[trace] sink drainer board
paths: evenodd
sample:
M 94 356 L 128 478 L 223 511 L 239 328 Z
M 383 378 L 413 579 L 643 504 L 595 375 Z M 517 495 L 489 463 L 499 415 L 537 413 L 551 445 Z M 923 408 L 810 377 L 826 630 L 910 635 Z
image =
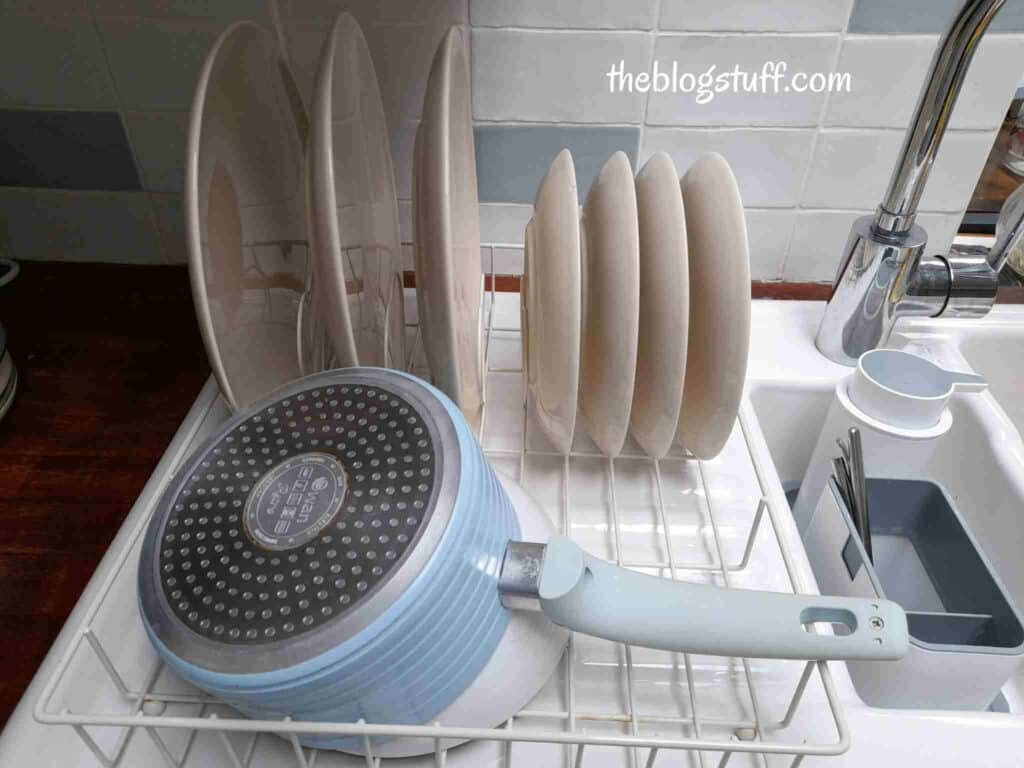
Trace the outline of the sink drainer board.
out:
M 161 664 L 145 636 L 137 609 L 136 574 L 141 539 L 157 495 L 177 464 L 228 416 L 211 380 L 201 394 L 139 502 L 147 507 L 110 557 L 116 559 L 92 603 L 79 611 L 75 633 L 34 704 L 37 721 L 76 731 L 83 745 L 74 765 L 89 765 L 91 750 L 98 765 L 239 766 L 380 766 L 372 752 L 365 758 L 302 748 L 297 735 L 415 736 L 435 739 L 436 752 L 424 758 L 398 761 L 395 765 L 502 766 L 663 766 L 679 764 L 681 750 L 692 752 L 692 765 L 763 765 L 759 755 L 774 755 L 773 765 L 798 765 L 806 755 L 835 756 L 849 749 L 850 737 L 828 666 L 823 662 L 779 661 L 671 654 L 575 636 L 550 684 L 519 714 L 497 728 L 471 730 L 446 722 L 417 727 L 247 719 L 183 682 Z M 492 292 L 486 299 L 486 402 L 481 429 L 484 450 L 497 469 L 520 481 L 562 529 L 592 553 L 649 573 L 726 585 L 793 592 L 801 579 L 778 532 L 788 510 L 769 498 L 766 483 L 772 469 L 756 463 L 750 446 L 753 411 L 744 407 L 722 456 L 706 463 L 677 452 L 655 462 L 629 443 L 621 456 L 611 461 L 580 440 L 568 457 L 553 452 L 525 413 L 520 358 L 518 295 Z M 415 322 L 409 326 L 410 370 L 423 373 Z M 445 738 L 475 739 L 464 746 L 445 750 Z
M 1024 659 L 1024 629 L 1021 618 L 968 528 L 940 486 L 927 480 L 869 478 L 867 483 L 874 562 L 870 563 L 834 480 L 830 480 L 804 533 L 808 555 L 823 593 L 886 597 L 906 608 L 912 648 L 904 660 L 888 665 L 849 661 L 848 666 L 855 688 L 866 703 L 876 707 L 980 710 L 988 708 L 1000 695 L 1000 689 Z

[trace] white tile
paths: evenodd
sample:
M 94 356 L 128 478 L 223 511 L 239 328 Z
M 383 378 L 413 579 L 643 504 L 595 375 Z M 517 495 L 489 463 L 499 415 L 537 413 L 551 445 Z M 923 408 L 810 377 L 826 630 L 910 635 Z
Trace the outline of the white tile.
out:
M 427 80 L 435 53 L 448 29 L 448 25 L 428 21 L 398 25 L 373 25 L 364 29 L 377 77 L 386 114 L 391 125 L 399 118 L 417 118 L 421 115 Z
M 812 31 L 839 31 L 845 28 L 853 0 L 728 0 L 664 0 L 661 10 L 660 29 L 691 31 L 776 31 L 789 32 Z
M 864 127 L 903 127 L 909 124 L 933 54 L 938 42 L 938 36 L 850 36 L 844 42 L 837 71 L 850 73 L 852 86 L 849 92 L 831 94 L 825 124 L 835 126 Z M 1002 122 L 1020 77 L 1020 71 L 1006 62 L 1024 60 L 1024 35 L 992 35 L 984 38 L 971 65 L 950 121 L 952 128 L 994 128 Z
M 839 211 L 801 210 L 798 214 L 788 257 L 784 265 L 783 280 L 791 282 L 832 282 L 852 224 L 860 216 L 871 215 L 874 211 Z M 959 213 L 926 213 L 918 214 L 917 223 L 928 232 L 928 253 L 947 253 L 963 216 Z
M 661 125 L 816 125 L 820 116 L 826 94 L 787 90 L 787 79 L 798 73 L 810 74 L 831 71 L 839 42 L 838 35 L 791 36 L 771 35 L 660 35 L 655 48 L 655 60 L 659 69 L 662 92 L 651 92 L 646 123 Z M 766 93 L 760 74 L 768 62 L 786 62 L 786 77 L 778 81 L 779 92 L 775 92 L 775 79 L 765 80 L 770 89 Z M 736 70 L 751 76 L 735 85 L 727 76 Z M 691 90 L 687 92 L 673 91 L 672 80 Z M 690 86 L 686 85 L 685 73 L 691 73 Z M 755 90 L 747 91 L 745 83 Z
M 390 127 L 390 139 L 397 198 L 401 200 L 412 200 L 412 166 L 416 132 L 419 124 L 417 120 L 401 120 L 397 125 Z
M 636 32 L 561 32 L 478 29 L 472 33 L 472 55 L 474 115 L 477 119 L 550 122 L 613 122 L 636 123 L 642 120 L 644 93 L 610 93 L 606 72 L 622 60 L 627 71 L 640 71 L 648 66 L 652 44 L 650 35 Z
M 523 272 L 524 258 L 524 253 L 522 248 L 495 248 L 493 251 L 493 270 L 496 275 L 521 275 Z
M 146 0 L 142 3 L 137 0 L 91 0 L 94 13 L 99 16 L 114 16 L 179 17 L 222 18 L 232 20 L 246 18 L 266 18 L 268 14 L 269 0 Z
M 403 243 L 411 243 L 413 240 L 413 203 L 409 200 L 399 200 L 398 205 L 400 240 Z
M 125 108 L 143 110 L 189 110 L 201 67 L 213 43 L 227 22 L 223 20 L 169 18 L 155 19 L 105 17 L 97 19 L 119 96 Z
M 85 262 L 162 263 L 163 259 L 149 199 L 144 192 L 73 192 L 57 190 L 0 188 L 0 229 L 4 229 L 12 255 L 19 260 L 45 260 Z
M 123 116 L 128 134 L 140 171 L 145 189 L 156 192 L 179 193 L 183 191 L 189 116 L 188 112 L 124 112 Z
M 285 18 L 329 21 L 342 11 L 350 12 L 364 28 L 373 23 L 398 23 L 430 21 L 441 25 L 464 24 L 468 19 L 468 0 L 417 0 L 413 2 L 406 0 L 278 0 L 281 14 Z
M 737 179 L 745 206 L 782 208 L 794 206 L 799 200 L 801 184 L 809 161 L 814 131 L 802 129 L 750 129 L 718 130 L 649 128 L 645 132 L 639 163 L 641 167 L 651 155 L 659 151 L 666 151 L 671 155 L 680 174 L 684 173 L 698 156 L 711 151 L 719 152 L 730 162 Z
M 533 27 L 589 29 L 650 29 L 654 27 L 657 0 L 547 0 L 541 3 L 534 0 L 470 0 L 470 21 L 475 26 L 498 27 Z
M 480 204 L 480 223 L 481 241 L 487 243 L 500 243 L 522 245 L 526 226 L 533 214 L 533 206 L 517 204 L 486 204 Z
M 903 131 L 884 131 L 828 129 L 820 132 L 802 202 L 805 207 L 872 210 L 881 201 L 903 139 Z M 994 140 L 994 131 L 951 132 L 944 138 L 930 175 L 920 206 L 923 210 L 953 212 L 963 209 L 971 196 Z
M 752 279 L 768 281 L 779 279 L 796 219 L 796 210 L 748 210 L 745 213 L 748 235 Z
M 69 16 L 28 16 L 4 14 L 0 16 L 0 105 L 21 105 L 67 107 L 108 107 L 116 105 L 116 95 L 110 79 L 100 39 L 93 25 L 82 19 Z

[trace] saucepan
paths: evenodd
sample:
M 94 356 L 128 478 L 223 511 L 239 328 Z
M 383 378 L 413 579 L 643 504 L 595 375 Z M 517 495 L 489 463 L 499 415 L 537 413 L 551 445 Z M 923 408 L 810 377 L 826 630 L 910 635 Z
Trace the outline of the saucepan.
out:
M 670 651 L 788 659 L 899 659 L 907 650 L 907 623 L 901 607 L 888 601 L 724 589 L 645 575 L 598 560 L 555 531 L 520 487 L 494 473 L 459 409 L 443 393 L 417 378 L 390 369 L 352 368 L 309 376 L 233 417 L 181 466 L 158 503 L 144 541 L 139 570 L 140 606 L 145 627 L 159 655 L 182 677 L 252 717 L 319 721 L 496 726 L 523 708 L 548 680 L 572 631 Z M 376 755 L 397 756 L 430 752 L 435 745 L 428 739 L 400 738 L 373 742 Z M 360 752 L 362 739 L 308 736 L 305 744 Z M 816 621 L 846 626 L 845 634 L 807 631 Z

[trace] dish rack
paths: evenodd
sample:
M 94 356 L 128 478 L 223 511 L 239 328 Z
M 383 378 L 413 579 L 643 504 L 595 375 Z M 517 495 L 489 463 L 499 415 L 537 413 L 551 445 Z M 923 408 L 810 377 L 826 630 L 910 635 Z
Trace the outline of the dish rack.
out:
M 299 768 L 383 765 L 371 749 L 371 736 L 411 736 L 434 738 L 434 754 L 392 761 L 395 766 L 565 766 L 679 766 L 679 750 L 689 754 L 690 765 L 800 765 L 806 756 L 833 756 L 847 751 L 851 739 L 827 663 L 675 655 L 574 635 L 554 677 L 529 706 L 498 727 L 484 730 L 446 722 L 420 726 L 248 719 L 178 679 L 163 666 L 146 639 L 137 610 L 136 569 L 141 540 L 161 487 L 152 487 L 141 497 L 146 506 L 34 705 L 34 717 L 41 723 L 73 729 L 101 766 L 155 765 L 252 767 L 293 764 Z M 487 398 L 479 436 L 494 467 L 516 478 L 562 529 L 595 554 L 649 573 L 746 588 L 796 591 L 793 558 L 778 531 L 781 510 L 770 500 L 764 471 L 750 445 L 752 411 L 745 403 L 723 455 L 705 462 L 679 452 L 654 461 L 630 442 L 620 457 L 609 460 L 580 437 L 569 456 L 552 452 L 527 415 L 520 351 L 518 294 L 496 292 L 493 251 L 516 244 L 485 244 L 491 255 L 483 315 Z M 227 414 L 211 378 L 150 483 L 163 484 L 176 466 Z M 302 748 L 299 733 L 363 736 L 368 754 L 357 756 Z M 425 373 L 415 317 L 415 299 L 407 293 L 407 334 L 410 342 L 409 370 Z M 443 739 L 471 739 L 469 744 L 445 750 Z

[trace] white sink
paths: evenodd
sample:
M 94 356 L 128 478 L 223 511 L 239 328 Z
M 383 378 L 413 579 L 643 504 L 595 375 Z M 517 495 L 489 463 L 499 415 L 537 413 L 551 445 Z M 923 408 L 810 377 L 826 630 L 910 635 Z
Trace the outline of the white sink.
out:
M 1024 607 L 1024 444 L 1019 433 L 1024 430 L 1024 309 L 1000 307 L 982 321 L 918 321 L 901 325 L 892 345 L 913 347 L 949 368 L 972 369 L 988 378 L 992 391 L 979 395 L 956 395 L 951 402 L 953 428 L 928 451 L 896 451 L 875 457 L 875 476 L 929 479 L 941 485 L 962 515 L 1017 607 Z M 755 306 L 748 394 L 761 434 L 778 474 L 779 490 L 789 491 L 799 486 L 830 404 L 836 382 L 851 371 L 830 362 L 814 350 L 813 338 L 823 307 L 821 303 L 759 302 Z M 843 664 L 834 665 L 841 686 L 854 738 L 854 747 L 842 760 L 851 765 L 881 764 L 888 765 L 1013 765 L 1019 762 L 1020 744 L 1024 742 L 1024 669 L 1002 689 L 1011 713 L 872 709 L 859 700 Z

